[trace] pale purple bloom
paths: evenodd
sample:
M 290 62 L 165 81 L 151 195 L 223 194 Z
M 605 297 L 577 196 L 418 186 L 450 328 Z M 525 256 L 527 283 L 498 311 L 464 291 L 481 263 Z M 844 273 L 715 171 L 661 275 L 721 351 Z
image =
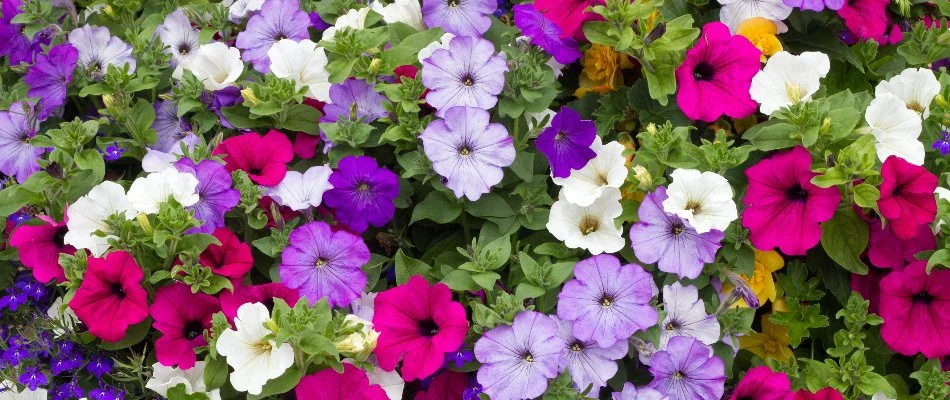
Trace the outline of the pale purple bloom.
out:
M 166 47 L 165 52 L 171 55 L 170 66 L 175 67 L 184 64 L 195 56 L 193 53 L 198 47 L 198 30 L 191 26 L 191 23 L 181 7 L 166 16 L 162 25 L 158 26 L 155 32 Z
M 616 392 L 612 393 L 612 400 L 662 400 L 666 397 L 661 393 L 653 389 L 646 387 L 644 387 L 637 389 L 631 382 L 625 383 L 621 392 Z
M 485 110 L 469 107 L 452 107 L 445 115 L 445 119 L 436 120 L 429 124 L 420 136 L 426 156 L 431 160 L 434 170 L 445 178 L 445 184 L 459 199 L 464 196 L 473 201 L 490 191 L 491 186 L 499 183 L 503 177 L 503 168 L 511 165 L 516 157 L 516 152 L 511 138 L 502 124 L 490 123 L 490 114 Z
M 428 27 L 441 27 L 447 32 L 459 36 L 472 36 L 479 37 L 489 29 L 491 25 L 490 15 L 498 8 L 498 2 L 494 0 L 424 0 L 422 8 L 423 20 Z
M 191 174 L 198 179 L 197 192 L 199 196 L 199 202 L 187 208 L 193 210 L 195 219 L 203 222 L 202 226 L 190 229 L 187 233 L 212 233 L 218 228 L 225 226 L 224 215 L 240 202 L 240 192 L 232 188 L 232 179 L 230 174 L 222 163 L 208 159 L 203 160 L 196 165 L 192 159 L 183 158 L 175 163 L 175 167 L 179 171 Z
M 591 386 L 589 396 L 596 397 L 600 390 L 607 385 L 607 381 L 617 373 L 618 368 L 616 360 L 620 359 L 626 355 L 628 350 L 628 341 L 618 341 L 612 345 L 604 348 L 600 347 L 594 341 L 577 339 L 572 333 L 571 324 L 553 317 L 558 322 L 559 328 L 557 337 L 561 342 L 563 351 L 565 355 L 565 361 L 558 372 L 562 372 L 567 369 L 577 389 L 582 391 Z
M 78 51 L 71 44 L 65 43 L 54 46 L 50 49 L 48 54 L 41 54 L 37 56 L 36 63 L 30 67 L 23 80 L 30 88 L 27 93 L 29 97 L 39 98 L 37 118 L 44 120 L 66 102 L 68 86 L 71 80 L 79 55 Z
M 324 106 L 324 115 L 319 122 L 336 122 L 342 120 L 361 121 L 368 124 L 387 114 L 381 103 L 386 99 L 365 81 L 353 77 L 341 83 L 332 85 L 329 92 L 330 102 Z
M 592 159 L 598 154 L 590 148 L 596 137 L 596 127 L 593 121 L 583 120 L 579 114 L 571 108 L 564 107 L 552 118 L 550 126 L 543 130 L 534 143 L 540 152 L 548 158 L 552 171 L 552 176 L 560 178 L 566 178 L 570 176 L 571 170 L 580 170 Z
M 287 247 L 282 251 L 279 272 L 281 281 L 291 289 L 297 289 L 301 297 L 306 296 L 311 305 L 325 297 L 331 307 L 347 305 L 360 296 L 367 283 L 367 278 L 361 267 L 369 261 L 370 253 L 362 238 L 343 230 L 333 232 L 327 223 L 320 221 L 306 224 L 297 228 L 290 234 Z
M 697 287 L 689 285 L 685 287 L 677 281 L 671 285 L 663 287 L 663 298 L 666 317 L 660 324 L 661 334 L 659 347 L 663 349 L 671 338 L 677 336 L 686 336 L 695 338 L 707 345 L 712 345 L 720 340 L 720 326 L 716 316 L 707 314 L 703 300 L 699 299 Z
M 724 236 L 723 232 L 714 230 L 701 234 L 678 216 L 665 212 L 662 204 L 667 198 L 666 188 L 661 186 L 653 192 L 647 195 L 638 210 L 639 222 L 634 224 L 630 230 L 631 246 L 637 258 L 644 263 L 658 263 L 658 268 L 662 271 L 675 274 L 684 278 L 694 279 L 700 275 L 705 264 L 713 262 Z
M 523 34 L 531 39 L 531 43 L 546 51 L 560 64 L 570 64 L 577 60 L 581 55 L 576 41 L 572 38 L 562 38 L 563 30 L 546 17 L 531 4 L 520 4 L 513 7 L 515 25 L 521 30 Z
M 387 168 L 378 166 L 376 160 L 369 156 L 347 156 L 338 162 L 337 170 L 331 174 L 329 181 L 333 188 L 323 193 L 323 202 L 334 210 L 334 217 L 341 223 L 356 232 L 364 232 L 369 225 L 381 227 L 390 222 L 395 214 L 394 200 L 399 194 L 399 177 Z
M 105 74 L 109 65 L 122 69 L 125 64 L 129 66 L 129 75 L 136 70 L 136 60 L 132 53 L 132 47 L 117 37 L 111 35 L 108 28 L 87 25 L 70 31 L 67 39 L 79 52 L 78 64 L 87 70 L 94 79 L 101 79 Z
M 715 355 L 710 347 L 693 338 L 680 336 L 671 338 L 666 348 L 655 353 L 651 361 L 650 371 L 655 379 L 648 385 L 666 395 L 671 400 L 719 399 L 723 396 L 725 378 L 723 361 Z
M 805 10 L 810 10 L 819 12 L 826 8 L 833 10 L 838 10 L 842 8 L 847 1 L 848 0 L 784 0 L 784 4 L 791 7 L 796 7 Z
M 267 54 L 272 45 L 282 39 L 290 39 L 296 41 L 309 39 L 308 27 L 310 23 L 309 15 L 300 9 L 298 0 L 266 0 L 262 6 L 260 12 L 249 19 L 244 31 L 238 34 L 235 44 L 237 48 L 242 50 L 242 59 L 252 63 L 255 70 L 262 73 L 268 73 L 270 64 L 270 60 Z
M 639 265 L 633 264 L 622 266 L 615 256 L 608 254 L 601 254 L 578 262 L 574 268 L 575 278 L 565 284 L 558 296 L 557 314 L 562 320 L 573 322 L 573 334 L 580 339 L 587 341 L 595 341 L 602 347 L 608 347 L 621 340 L 626 340 L 638 330 L 645 330 L 657 323 L 658 312 L 649 304 L 658 291 L 650 274 Z
M 174 101 L 160 100 L 154 104 L 156 115 L 151 127 L 157 134 L 157 140 L 148 148 L 164 152 L 169 152 L 176 143 L 184 138 L 190 130 L 190 126 L 177 115 L 177 106 Z
M 430 57 L 424 60 L 421 73 L 424 86 L 430 90 L 426 97 L 427 102 L 437 109 L 436 115 L 443 118 L 448 109 L 455 106 L 469 106 L 488 110 L 496 105 L 498 94 L 503 90 L 505 79 L 504 75 L 508 68 L 504 57 L 495 54 L 494 44 L 487 40 L 474 37 L 455 37 L 450 41 L 448 49 L 436 49 Z
M 475 344 L 474 350 L 477 360 L 483 364 L 477 371 L 477 379 L 484 393 L 488 394 L 492 400 L 504 400 L 527 399 L 538 397 L 547 389 L 549 379 L 556 377 L 561 366 L 564 362 L 563 343 L 557 339 L 558 325 L 555 319 L 534 311 L 523 311 L 516 315 L 511 325 L 499 325 L 485 333 Z
M 23 102 L 15 102 L 10 105 L 10 110 L 0 111 L 0 173 L 10 176 L 14 176 L 19 183 L 23 183 L 34 173 L 41 169 L 37 161 L 44 152 L 44 148 L 34 146 L 29 142 L 36 134 L 37 127 L 34 118 L 28 114 L 33 112 L 30 106 Z

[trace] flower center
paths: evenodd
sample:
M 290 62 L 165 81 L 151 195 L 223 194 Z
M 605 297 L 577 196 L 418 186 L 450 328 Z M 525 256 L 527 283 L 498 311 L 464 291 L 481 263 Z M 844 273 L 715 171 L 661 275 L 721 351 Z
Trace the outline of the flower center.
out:
M 328 260 L 322 257 L 320 257 L 315 261 L 314 265 L 315 269 L 320 269 L 326 266 L 328 262 L 327 263 Z
M 675 330 L 679 329 L 682 325 L 678 322 L 680 321 L 673 320 L 669 322 L 663 327 L 667 330 Z
M 564 131 L 562 130 L 559 130 L 555 136 L 554 140 L 556 141 L 560 141 L 564 139 L 567 135 L 568 134 Z
M 462 82 L 464 85 L 469 87 L 473 86 L 475 82 L 472 76 L 471 75 L 467 75 L 463 77 Z
M 688 200 L 684 208 L 688 210 L 692 211 L 693 214 L 699 214 L 702 210 L 701 204 L 699 201 L 693 200 Z
M 686 379 L 687 377 L 685 373 L 681 371 L 677 371 L 671 376 L 675 379 Z
M 459 154 L 463 156 L 467 156 L 471 154 L 471 150 L 467 145 L 462 147 L 459 150 Z
M 603 295 L 599 302 L 603 308 L 607 308 L 611 307 L 614 301 L 614 300 L 611 296 L 604 294 L 606 295 Z
M 801 100 L 804 96 L 801 86 L 797 84 L 786 83 L 786 91 L 789 99 L 794 103 L 796 103 Z
M 685 229 L 684 225 L 680 223 L 674 223 L 671 228 L 671 232 L 672 234 L 677 236 L 683 233 Z
M 204 328 L 200 321 L 188 321 L 183 328 L 183 336 L 189 340 L 192 340 L 202 335 Z
M 585 236 L 597 231 L 599 229 L 600 221 L 593 217 L 586 214 L 580 222 L 579 228 L 581 232 Z
M 770 341 L 765 342 L 764 347 L 767 353 L 774 353 L 778 351 L 779 347 L 777 343 L 773 340 L 768 340 Z
M 426 319 L 418 322 L 419 333 L 424 337 L 433 337 L 439 333 L 439 326 L 431 319 Z
M 922 114 L 924 111 L 924 107 L 916 101 L 913 101 L 905 106 L 908 108 L 918 113 L 918 114 Z
M 68 230 L 66 226 L 60 226 L 56 231 L 51 239 L 56 246 L 61 249 L 61 248 L 65 247 L 64 238 Z
M 534 357 L 530 352 L 526 351 L 522 354 L 522 358 L 525 362 L 532 363 L 534 362 Z
M 446 4 L 450 7 L 456 7 L 460 5 L 461 0 L 449 0 Z
M 255 350 L 260 354 L 267 353 L 271 351 L 273 347 L 269 341 L 264 341 L 262 340 L 252 345 Z
M 189 45 L 185 43 L 181 43 L 183 44 L 180 44 L 177 50 L 180 55 L 187 55 L 190 53 L 191 49 Z
M 575 340 L 570 346 L 570 350 L 574 352 L 579 352 L 583 350 L 585 346 L 582 342 Z
M 357 187 L 357 190 L 364 192 L 369 190 L 369 185 L 366 183 L 359 183 Z
M 693 75 L 696 80 L 701 81 L 708 81 L 712 80 L 715 72 L 712 66 L 704 62 L 701 62 L 694 67 Z
M 110 292 L 121 299 L 124 299 L 126 296 L 126 294 L 123 287 L 120 283 L 112 283 L 110 286 Z
M 808 196 L 808 192 L 804 190 L 803 186 L 796 184 L 788 189 L 786 192 L 788 199 L 795 201 L 802 201 L 807 200 Z
M 920 292 L 914 295 L 912 299 L 915 304 L 922 304 L 926 305 L 930 304 L 933 300 L 933 296 L 927 292 L 923 291 L 925 292 Z

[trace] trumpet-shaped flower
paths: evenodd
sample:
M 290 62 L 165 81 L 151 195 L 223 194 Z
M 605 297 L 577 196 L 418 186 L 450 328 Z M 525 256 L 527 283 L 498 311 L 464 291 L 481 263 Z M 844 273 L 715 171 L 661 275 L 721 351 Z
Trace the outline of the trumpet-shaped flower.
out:
M 677 215 L 687 221 L 700 235 L 713 230 L 724 231 L 738 216 L 736 205 L 733 199 L 733 191 L 728 181 L 722 176 L 713 172 L 702 172 L 690 169 L 676 169 L 671 174 L 672 180 L 667 189 L 667 199 L 663 201 L 663 207 L 666 212 Z
M 583 207 L 567 201 L 562 191 L 559 199 L 551 206 L 549 220 L 546 225 L 548 231 L 568 247 L 587 249 L 591 254 L 614 253 L 623 248 L 625 242 L 622 236 L 622 232 L 616 225 L 614 220 L 621 215 L 623 211 L 620 201 L 621 195 L 617 188 L 609 188 L 589 206 Z
M 765 67 L 753 77 L 750 91 L 751 97 L 760 104 L 760 111 L 764 114 L 770 114 L 782 108 L 801 102 L 810 100 L 811 96 L 817 92 L 820 86 L 820 79 L 827 75 L 830 69 L 830 62 L 828 56 L 819 52 L 806 52 L 799 55 L 793 55 L 787 52 L 781 51 L 770 57 Z
M 68 230 L 64 236 L 64 243 L 79 249 L 87 249 L 95 256 L 100 256 L 109 248 L 108 239 L 116 237 L 108 235 L 109 231 L 108 219 L 114 215 L 131 220 L 136 214 L 133 205 L 126 196 L 124 188 L 115 182 L 105 181 L 95 187 L 71 205 L 66 212 L 67 226 Z M 103 237 L 96 235 L 95 231 L 101 231 L 107 234 Z
M 172 199 L 185 207 L 191 206 L 198 202 L 199 198 L 197 191 L 198 179 L 192 174 L 181 172 L 174 168 L 168 168 L 161 172 L 152 173 L 137 179 L 133 182 L 128 192 L 127 197 L 132 204 L 134 210 L 139 213 L 154 214 L 158 212 L 160 205 Z
M 925 120 L 930 114 L 930 104 L 940 91 L 941 85 L 930 68 L 908 68 L 897 75 L 886 81 L 882 81 L 875 87 L 875 96 L 880 96 L 887 92 L 901 99 L 908 108 L 920 114 Z
M 601 138 L 595 136 L 589 149 L 596 155 L 581 168 L 571 171 L 567 177 L 563 178 L 555 176 L 553 182 L 562 187 L 563 198 L 569 202 L 583 207 L 590 206 L 608 190 L 612 188 L 619 189 L 626 179 L 628 172 L 623 154 L 625 149 L 623 145 L 615 141 L 602 144 Z M 584 154 L 581 150 L 575 154 Z
M 298 42 L 288 39 L 282 39 L 273 45 L 267 52 L 270 62 L 270 72 L 280 78 L 290 79 L 295 82 L 297 89 L 307 87 L 306 96 L 326 103 L 330 99 L 329 93 L 331 85 L 328 80 L 330 75 L 326 68 L 328 60 L 323 48 L 318 46 L 310 40 L 302 40 Z
M 264 325 L 270 321 L 270 311 L 261 303 L 247 303 L 239 307 L 234 322 L 234 328 L 230 328 L 221 333 L 216 343 L 216 349 L 219 354 L 225 357 L 227 362 L 234 370 L 230 375 L 230 381 L 235 390 L 248 392 L 253 395 L 261 394 L 264 385 L 267 381 L 280 377 L 294 362 L 294 350 L 289 343 L 278 344 L 273 340 L 268 338 L 270 332 Z
M 880 161 L 884 161 L 891 156 L 897 156 L 915 165 L 923 165 L 925 154 L 924 144 L 918 140 L 922 130 L 922 121 L 920 115 L 912 109 L 908 108 L 902 99 L 889 92 L 882 92 L 872 100 L 865 113 L 865 118 L 872 134 L 876 140 L 875 148 Z

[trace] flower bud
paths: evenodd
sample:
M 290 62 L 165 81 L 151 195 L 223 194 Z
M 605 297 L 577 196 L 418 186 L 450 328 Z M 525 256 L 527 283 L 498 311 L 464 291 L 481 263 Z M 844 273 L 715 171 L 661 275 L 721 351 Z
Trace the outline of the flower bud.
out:
M 261 102 L 259 98 L 257 98 L 252 88 L 249 87 L 241 90 L 241 95 L 245 102 L 252 107 L 260 103 Z

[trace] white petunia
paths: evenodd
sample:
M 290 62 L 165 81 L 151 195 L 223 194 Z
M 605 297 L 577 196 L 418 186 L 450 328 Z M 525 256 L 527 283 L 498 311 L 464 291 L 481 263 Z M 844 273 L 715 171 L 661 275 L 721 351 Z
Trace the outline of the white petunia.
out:
M 192 58 L 182 64 L 183 69 L 190 71 L 203 83 L 206 90 L 213 91 L 232 86 L 244 71 L 244 64 L 241 59 L 240 51 L 221 42 L 213 42 L 199 47 Z M 174 78 L 181 79 L 181 70 L 176 70 L 173 74 Z
M 584 167 L 578 170 L 572 170 L 567 178 L 552 177 L 554 183 L 562 187 L 561 195 L 563 199 L 580 206 L 589 206 L 609 188 L 619 188 L 624 182 L 628 174 L 623 154 L 624 146 L 618 142 L 614 141 L 606 144 L 601 144 L 601 137 L 596 137 L 590 148 L 596 153 L 595 158 L 591 159 Z
M 428 59 L 436 50 L 440 49 L 444 49 L 448 50 L 449 44 L 455 37 L 455 35 L 448 33 L 444 33 L 439 40 L 428 44 L 428 45 L 420 50 L 417 55 L 419 62 L 423 63 L 425 59 Z
M 742 22 L 750 18 L 759 17 L 778 22 L 783 21 L 791 15 L 793 7 L 786 5 L 783 0 L 718 0 L 722 7 L 720 10 L 720 20 L 730 28 L 731 32 L 735 33 Z
M 933 100 L 940 91 L 941 87 L 932 70 L 928 68 L 907 68 L 899 74 L 886 81 L 880 82 L 875 89 L 875 96 L 878 97 L 885 93 L 890 93 L 902 100 L 906 107 L 922 115 L 925 120 L 930 114 L 929 106 Z
M 124 188 L 120 185 L 111 181 L 104 181 L 95 187 L 68 207 L 66 214 L 68 219 L 67 226 L 68 230 L 64 237 L 64 243 L 71 245 L 77 249 L 88 249 L 94 257 L 99 257 L 109 248 L 108 239 L 116 237 L 111 235 L 100 237 L 94 233 L 98 230 L 108 234 L 109 228 L 106 222 L 109 217 L 116 215 L 129 220 L 133 219 L 136 215 L 132 204 L 127 197 Z
M 245 391 L 253 395 L 261 394 L 264 384 L 269 380 L 280 377 L 294 362 L 294 350 L 289 343 L 284 343 L 279 346 L 272 340 L 264 339 L 270 332 L 263 325 L 270 321 L 269 310 L 261 303 L 246 303 L 239 307 L 233 324 L 237 329 L 226 329 L 217 340 L 216 347 L 217 352 L 226 357 L 226 361 L 234 370 L 230 375 L 230 381 L 235 389 L 239 391 Z
M 79 321 L 78 317 L 73 310 L 64 304 L 63 297 L 57 297 L 47 310 L 47 316 L 51 319 L 57 321 L 60 325 L 52 330 L 58 338 L 68 331 L 73 331 L 76 325 Z
M 0 400 L 48 400 L 48 390 L 40 387 L 33 391 L 26 388 L 22 391 L 17 391 L 17 385 L 10 381 L 2 381 L 0 384 Z
M 396 370 L 390 371 L 386 371 L 379 367 L 377 360 L 375 355 L 370 355 L 365 362 L 375 367 L 369 368 L 365 370 L 370 385 L 379 385 L 384 391 L 390 400 L 401 400 L 403 397 L 405 382 Z M 353 359 L 345 359 L 344 362 L 353 364 Z
M 329 101 L 329 91 L 331 85 L 328 80 L 330 75 L 326 68 L 328 60 L 323 48 L 308 39 L 298 42 L 288 39 L 283 39 L 271 46 L 267 54 L 271 63 L 270 71 L 279 78 L 284 78 L 294 81 L 298 90 L 303 87 L 307 88 L 307 96 L 324 102 Z
M 659 349 L 665 348 L 669 339 L 675 336 L 685 336 L 692 337 L 708 345 L 718 342 L 720 338 L 720 325 L 715 315 L 706 314 L 704 301 L 699 299 L 697 287 L 693 286 L 682 286 L 679 282 L 675 282 L 671 285 L 663 287 L 664 310 L 667 315 L 660 325 L 661 332 Z
M 946 188 L 941 187 L 937 187 L 934 192 L 938 203 L 942 200 L 950 201 L 950 191 Z M 940 232 L 941 228 L 944 223 L 945 222 L 941 220 L 936 220 L 932 227 L 932 231 L 935 236 Z
M 189 132 L 185 137 L 173 144 L 168 152 L 147 148 L 142 160 L 142 170 L 148 173 L 160 172 L 170 167 L 181 158 L 184 153 L 181 146 L 183 143 L 186 149 L 193 150 L 195 146 L 202 141 L 197 136 Z
M 818 91 L 820 84 L 820 79 L 826 76 L 830 69 L 830 62 L 828 56 L 819 52 L 805 52 L 799 55 L 793 55 L 782 50 L 769 58 L 766 66 L 753 77 L 750 89 L 750 96 L 761 105 L 760 109 L 763 114 L 770 114 L 784 107 L 790 106 L 796 103 L 810 100 L 811 96 Z
M 390 23 L 402 22 L 420 31 L 427 30 L 423 20 L 420 2 L 417 0 L 395 0 L 390 4 L 384 5 L 378 0 L 376 0 L 370 3 L 370 9 L 382 15 L 385 22 Z
M 208 392 L 203 378 L 206 365 L 205 361 L 197 361 L 193 367 L 185 370 L 173 367 L 165 366 L 157 362 L 152 365 L 152 376 L 146 383 L 145 387 L 157 393 L 163 397 L 167 397 L 168 390 L 183 383 L 185 389 L 185 394 L 200 393 L 206 394 L 210 400 L 221 400 L 220 394 L 218 388 Z
M 138 213 L 151 214 L 157 213 L 161 204 L 165 203 L 171 198 L 175 199 L 181 205 L 186 207 L 196 204 L 200 198 L 197 192 L 198 181 L 196 177 L 188 173 L 181 172 L 174 168 L 167 168 L 160 172 L 151 173 L 144 177 L 137 178 L 132 184 L 128 192 L 128 199 Z
M 875 149 L 879 158 L 882 162 L 892 155 L 898 156 L 915 165 L 923 165 L 925 151 L 923 143 L 918 140 L 922 130 L 922 121 L 920 115 L 905 106 L 904 102 L 896 96 L 890 93 L 883 93 L 873 99 L 867 109 L 865 115 L 871 133 L 876 139 Z
M 697 233 L 704 233 L 714 230 L 725 231 L 729 224 L 738 217 L 736 204 L 733 199 L 733 191 L 727 180 L 719 174 L 689 169 L 676 169 L 671 173 L 672 181 L 668 187 L 668 197 L 663 203 L 663 207 L 666 212 L 675 214 L 686 220 L 696 229 Z
M 348 28 L 356 30 L 364 29 L 366 21 L 370 8 L 365 7 L 360 9 L 351 9 L 345 14 L 338 17 L 335 23 L 335 25 L 328 28 L 323 32 L 322 40 L 331 42 L 335 40 L 335 36 L 338 31 Z
M 333 188 L 329 181 L 332 170 L 328 165 L 310 167 L 304 174 L 296 171 L 288 171 L 284 178 L 278 185 L 268 188 L 267 195 L 273 198 L 278 204 L 289 207 L 297 212 L 312 207 L 318 207 L 322 202 L 322 198 L 325 192 Z
M 548 231 L 568 247 L 585 249 L 594 255 L 604 253 L 613 253 L 622 249 L 625 243 L 621 230 L 615 225 L 615 219 L 621 215 L 623 210 L 620 201 L 621 195 L 619 190 L 611 187 L 603 191 L 602 195 L 586 207 L 579 206 L 573 203 L 566 201 L 563 188 L 558 200 L 551 206 L 549 220 L 546 225 Z
M 261 10 L 265 0 L 237 0 L 228 7 L 229 11 L 229 19 L 234 22 L 237 22 L 249 15 L 250 13 Z

